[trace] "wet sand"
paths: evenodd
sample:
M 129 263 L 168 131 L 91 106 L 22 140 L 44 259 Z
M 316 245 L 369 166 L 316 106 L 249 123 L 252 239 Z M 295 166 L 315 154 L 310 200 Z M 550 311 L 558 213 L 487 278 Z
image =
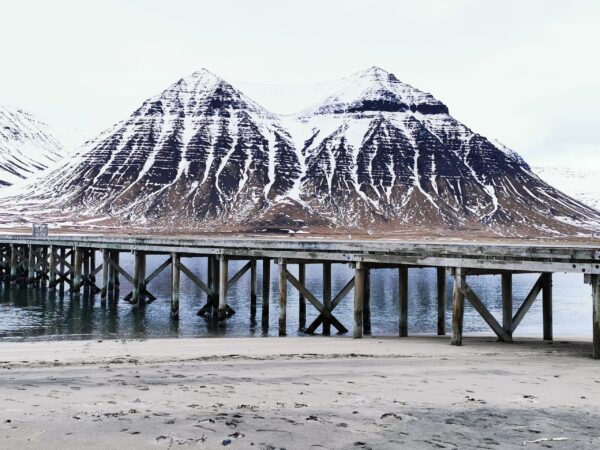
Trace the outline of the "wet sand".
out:
M 417 448 L 600 448 L 600 361 L 591 360 L 591 342 L 583 340 L 549 343 L 527 339 L 513 344 L 496 343 L 492 337 L 466 338 L 464 347 L 451 347 L 447 337 L 373 338 L 238 338 L 0 343 L 0 448 L 216 448 L 297 449 L 312 448 Z

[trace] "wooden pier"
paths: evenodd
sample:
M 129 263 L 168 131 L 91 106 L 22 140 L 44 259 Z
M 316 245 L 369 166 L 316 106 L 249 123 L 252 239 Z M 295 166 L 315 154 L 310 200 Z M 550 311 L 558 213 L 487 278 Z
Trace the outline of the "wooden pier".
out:
M 257 264 L 262 261 L 262 322 L 267 328 L 269 317 L 270 262 L 275 261 L 279 268 L 279 335 L 284 336 L 287 329 L 288 285 L 299 292 L 299 331 L 312 334 L 320 328 L 323 335 L 330 335 L 332 328 L 340 334 L 350 330 L 335 317 L 335 308 L 354 291 L 352 335 L 355 339 L 371 333 L 370 274 L 374 269 L 393 268 L 399 271 L 399 301 L 398 337 L 409 335 L 408 322 L 409 268 L 436 268 L 438 307 L 437 334 L 445 335 L 446 284 L 447 274 L 453 277 L 451 344 L 462 345 L 464 304 L 467 299 L 502 342 L 511 342 L 513 333 L 541 292 L 543 315 L 543 339 L 552 341 L 552 274 L 558 272 L 581 273 L 583 281 L 591 285 L 592 302 L 593 357 L 600 360 L 600 246 L 563 244 L 552 245 L 535 243 L 513 244 L 421 243 L 390 240 L 360 240 L 245 238 L 188 238 L 105 236 L 71 236 L 61 235 L 39 238 L 21 235 L 0 235 L 0 278 L 7 283 L 21 283 L 29 286 L 52 289 L 70 289 L 73 295 L 79 295 L 83 289 L 98 295 L 103 303 L 109 298 L 119 298 L 120 278 L 125 278 L 134 287 L 122 299 L 138 307 L 156 299 L 151 290 L 151 282 L 170 266 L 172 279 L 171 314 L 173 320 L 178 320 L 181 276 L 186 276 L 207 295 L 207 302 L 197 313 L 223 325 L 235 312 L 227 302 L 227 291 L 249 271 L 250 289 L 250 311 L 255 315 L 258 289 Z M 497 321 L 468 283 L 469 276 L 502 275 L 502 321 Z M 539 273 L 538 278 L 516 312 L 512 311 L 513 299 L 512 276 L 521 273 Z M 351 265 L 355 274 L 339 292 L 331 292 L 332 264 Z M 311 292 L 305 285 L 306 264 L 322 265 L 322 293 Z M 182 258 L 208 258 L 206 276 L 193 272 L 182 262 Z M 163 255 L 165 261 L 149 275 L 146 269 L 147 255 Z M 125 252 L 134 254 L 134 273 L 129 273 L 120 265 L 120 255 Z M 307 302 L 320 313 L 311 324 L 306 324 Z M 228 273 L 231 260 L 247 261 L 235 274 Z M 290 265 L 298 265 L 298 278 L 287 269 Z

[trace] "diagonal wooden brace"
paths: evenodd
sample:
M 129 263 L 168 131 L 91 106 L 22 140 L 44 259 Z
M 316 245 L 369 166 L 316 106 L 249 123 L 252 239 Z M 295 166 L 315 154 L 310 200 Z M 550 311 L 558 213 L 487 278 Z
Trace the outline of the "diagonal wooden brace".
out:
M 333 311 L 343 299 L 354 287 L 355 281 L 354 276 L 342 289 L 336 296 L 333 300 L 331 304 L 331 311 Z M 313 334 L 316 330 L 323 322 L 324 318 L 323 314 L 319 314 L 319 315 L 311 324 L 305 331 L 308 334 Z
M 511 342 L 512 338 L 496 320 L 483 304 L 475 293 L 465 281 L 460 287 L 460 290 L 466 298 L 490 327 L 503 342 Z
M 322 303 L 318 301 L 316 297 L 301 284 L 290 272 L 286 270 L 286 278 L 298 291 L 304 295 L 305 299 L 309 301 L 321 314 L 324 318 L 328 318 L 333 326 L 337 329 L 339 333 L 344 333 L 348 332 L 348 331 L 331 312 L 326 309 Z

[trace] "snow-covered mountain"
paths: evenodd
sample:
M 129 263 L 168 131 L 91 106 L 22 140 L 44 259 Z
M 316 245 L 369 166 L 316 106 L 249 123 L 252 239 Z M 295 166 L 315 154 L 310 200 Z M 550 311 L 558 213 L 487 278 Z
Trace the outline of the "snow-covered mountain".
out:
M 73 143 L 54 127 L 24 110 L 0 106 L 0 187 L 7 186 L 20 182 L 46 169 L 74 150 Z
M 399 81 L 394 75 L 374 66 L 333 84 L 323 101 L 294 115 L 280 116 L 264 109 L 229 84 L 206 70 L 195 72 L 146 102 L 133 114 L 85 145 L 81 152 L 24 193 L 3 200 L 0 205 L 10 211 L 34 210 L 51 220 L 86 220 L 105 217 L 105 223 L 124 225 L 150 225 L 156 229 L 243 230 L 300 229 L 316 231 L 375 231 L 453 234 L 476 233 L 514 236 L 552 234 L 577 234 L 600 225 L 600 213 L 568 197 L 538 178 L 516 153 L 470 130 L 449 115 L 448 107 L 431 95 Z
M 587 169 L 551 166 L 537 166 L 531 168 L 540 178 L 583 203 L 600 210 L 600 170 L 596 169 Z

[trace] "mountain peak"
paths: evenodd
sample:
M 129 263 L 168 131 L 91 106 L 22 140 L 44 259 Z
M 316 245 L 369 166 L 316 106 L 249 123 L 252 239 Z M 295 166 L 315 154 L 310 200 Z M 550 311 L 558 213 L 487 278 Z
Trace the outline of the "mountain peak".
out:
M 302 114 L 331 114 L 381 112 L 419 112 L 423 114 L 448 114 L 448 108 L 441 102 L 428 93 L 419 90 L 399 80 L 394 74 L 377 66 L 373 66 L 340 80 L 335 84 L 336 88 L 322 103 Z

